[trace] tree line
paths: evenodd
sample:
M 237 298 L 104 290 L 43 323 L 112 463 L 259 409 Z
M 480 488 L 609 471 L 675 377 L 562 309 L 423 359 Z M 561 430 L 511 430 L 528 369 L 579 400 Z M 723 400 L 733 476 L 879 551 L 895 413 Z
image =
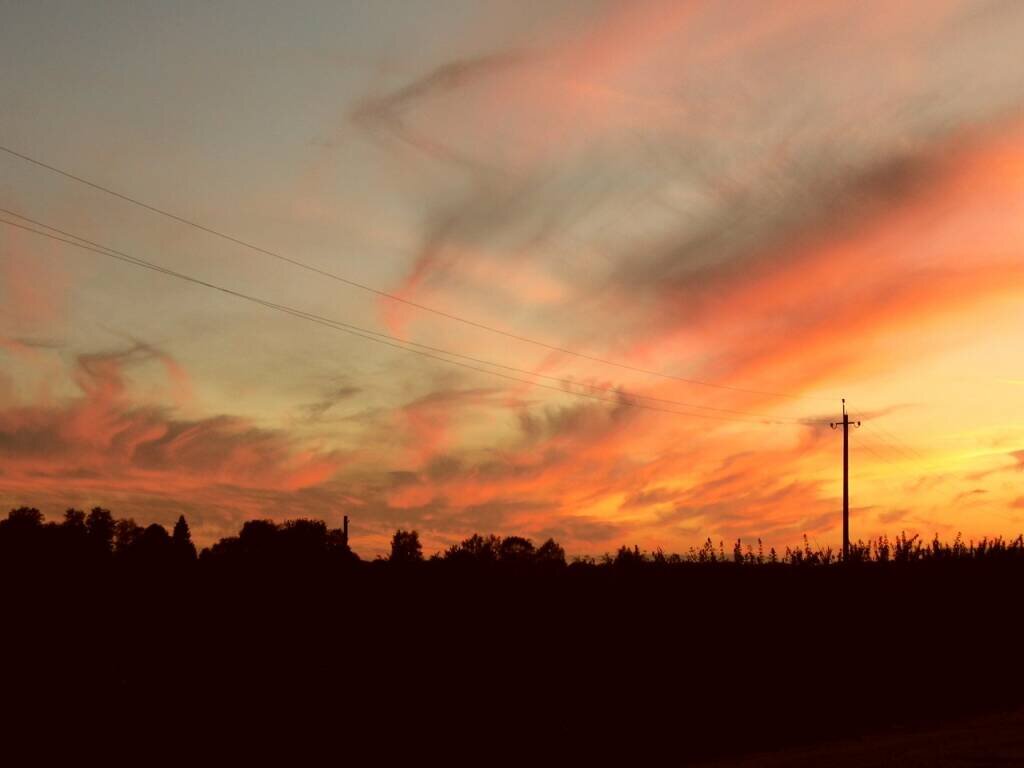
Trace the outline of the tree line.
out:
M 130 518 L 116 519 L 109 509 L 95 507 L 89 512 L 73 508 L 66 510 L 60 522 L 46 520 L 36 507 L 18 507 L 0 522 L 0 558 L 7 562 L 59 558 L 63 564 L 108 559 L 160 567 L 186 566 L 198 562 L 225 565 L 244 563 L 270 565 L 274 563 L 353 564 L 362 561 L 350 547 L 346 533 L 319 520 L 300 518 L 279 523 L 266 519 L 246 520 L 237 535 L 225 537 L 198 552 L 185 517 L 180 515 L 170 532 L 157 522 L 143 527 Z M 827 546 L 813 546 L 805 535 L 802 546 L 787 547 L 780 553 L 773 547 L 766 552 L 761 541 L 745 545 L 739 538 L 727 549 L 723 540 L 716 544 L 710 539 L 682 554 L 624 546 L 598 557 L 578 556 L 568 561 L 563 547 L 551 537 L 537 546 L 529 537 L 474 534 L 426 558 L 417 530 L 399 529 L 392 536 L 389 553 L 374 560 L 406 568 L 429 562 L 461 566 L 499 566 L 556 569 L 565 567 L 634 569 L 694 565 L 793 566 L 826 566 L 840 563 L 838 552 Z M 943 561 L 1024 561 L 1024 535 L 966 540 L 959 534 L 951 541 L 943 541 L 936 535 L 929 541 L 902 533 L 892 539 L 885 536 L 851 543 L 849 563 L 896 564 Z
M 834 551 L 808 541 L 780 552 L 752 543 L 711 541 L 677 555 L 624 546 L 599 557 L 569 557 L 554 539 L 474 534 L 430 555 L 415 529 L 394 530 L 388 550 L 376 559 L 359 559 L 343 531 L 318 520 L 248 520 L 233 534 L 197 551 L 184 516 L 172 526 L 142 525 L 99 507 L 48 521 L 36 508 L 20 507 L 0 520 L 0 572 L 7 586 L 0 614 L 8 628 L 4 691 L 24 711 L 51 712 L 57 701 L 69 711 L 149 715 L 158 703 L 189 713 L 205 701 L 218 707 L 213 723 L 231 703 L 314 702 L 352 734 L 385 724 L 391 738 L 421 724 L 430 738 L 480 735 L 492 749 L 511 733 L 558 732 L 568 745 L 591 745 L 604 758 L 614 738 L 625 761 L 636 762 L 643 745 L 660 744 L 682 762 L 743 749 L 761 750 L 901 723 L 906 718 L 948 718 L 1024 702 L 1024 617 L 1017 608 L 1024 581 L 1024 539 L 925 540 L 905 534 L 858 543 L 852 551 L 858 565 L 838 566 Z

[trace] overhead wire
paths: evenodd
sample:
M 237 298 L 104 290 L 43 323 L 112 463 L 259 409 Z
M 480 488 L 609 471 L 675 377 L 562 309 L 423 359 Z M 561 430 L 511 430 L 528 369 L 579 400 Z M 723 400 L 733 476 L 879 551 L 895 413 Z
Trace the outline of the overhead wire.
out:
M 408 299 L 252 243 L 108 187 L 0 144 L 0 151 L 19 159 L 159 215 L 232 243 L 349 286 L 438 316 L 511 339 L 600 364 L 694 385 L 749 394 L 798 400 L 833 401 L 827 398 L 729 385 L 670 374 L 592 355 L 505 330 L 444 310 Z
M 610 403 L 681 415 L 718 420 L 769 425 L 792 423 L 810 425 L 816 423 L 812 420 L 783 417 L 767 417 L 749 412 L 729 411 L 755 417 L 746 419 L 714 414 L 688 412 L 654 406 L 630 400 L 631 394 L 620 390 L 614 398 L 600 396 L 591 392 L 581 392 L 505 374 L 441 356 L 449 355 L 515 371 L 526 375 L 556 380 L 567 386 L 594 388 L 576 381 L 548 376 L 424 345 L 349 324 L 245 293 L 180 272 L 92 241 L 1 207 L 2 212 L 52 231 L 48 232 L 27 225 L 0 218 L 0 223 L 101 255 L 224 293 L 299 318 L 326 326 L 377 343 L 490 375 L 579 397 L 584 397 Z M 664 401 L 683 407 L 726 411 L 707 406 L 671 401 Z M 644 396 L 635 396 L 639 399 L 654 399 Z M 426 349 L 441 353 L 436 355 Z
M 897 445 L 873 428 L 869 428 L 869 436 L 876 441 L 879 445 L 884 446 L 885 450 L 891 454 L 901 463 L 910 463 L 914 461 L 913 457 Z
M 880 461 L 891 466 L 896 466 L 894 462 L 875 451 L 868 443 L 861 441 L 858 442 L 859 447 L 863 448 Z
M 889 452 L 901 463 L 906 462 L 911 463 L 927 461 L 925 456 L 890 431 L 881 426 L 876 419 L 868 419 L 858 413 L 856 417 L 864 427 L 869 429 L 874 439 Z M 870 453 L 888 463 L 894 463 L 881 456 L 865 442 L 860 442 L 861 446 L 865 447 Z
M 922 461 L 926 461 L 926 457 L 918 450 L 913 446 L 876 421 L 872 421 L 872 429 L 876 432 L 888 437 L 890 441 L 913 458 Z
M 913 462 L 926 460 L 924 456 L 918 451 L 878 423 L 877 419 L 866 419 L 860 413 L 855 417 L 860 420 L 864 427 L 870 430 L 875 438 L 903 461 Z
M 367 334 L 391 341 L 466 360 L 474 363 L 496 367 L 526 375 L 545 379 L 567 386 L 577 386 L 599 391 L 607 391 L 603 388 L 576 380 L 557 377 L 504 364 L 405 339 L 389 334 L 376 331 L 271 302 L 267 300 L 246 296 L 268 307 L 282 310 L 294 315 L 303 315 L 318 322 L 336 325 L 355 333 Z M 11 210 L 0 207 L 0 213 L 7 214 L 118 256 L 151 268 L 159 266 L 159 271 L 178 277 L 191 278 L 163 267 L 87 239 Z M 687 402 L 617 390 L 621 395 L 670 405 L 758 418 L 768 418 L 764 414 Z M 779 423 L 788 422 L 798 424 L 812 422 L 806 418 L 787 416 L 772 416 Z M 237 296 L 237 291 L 217 287 L 222 290 L 227 290 Z

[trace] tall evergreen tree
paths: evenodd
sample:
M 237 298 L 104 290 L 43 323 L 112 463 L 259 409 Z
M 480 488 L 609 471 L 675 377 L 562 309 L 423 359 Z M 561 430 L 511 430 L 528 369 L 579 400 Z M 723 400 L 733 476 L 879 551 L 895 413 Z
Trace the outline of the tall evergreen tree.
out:
M 196 549 L 192 541 L 189 527 L 184 515 L 181 515 L 174 526 L 171 539 L 174 551 L 182 558 L 188 560 L 192 560 L 196 559 Z

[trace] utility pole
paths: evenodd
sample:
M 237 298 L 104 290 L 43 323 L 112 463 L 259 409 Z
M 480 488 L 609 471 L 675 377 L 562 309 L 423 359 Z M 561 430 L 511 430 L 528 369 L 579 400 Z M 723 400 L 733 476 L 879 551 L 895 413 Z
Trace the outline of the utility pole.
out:
M 856 427 L 860 427 L 861 421 L 850 422 L 845 404 L 845 398 L 842 398 L 842 422 L 832 422 L 830 425 L 832 429 L 836 429 L 841 425 L 843 429 L 843 551 L 843 562 L 848 561 L 849 555 L 849 428 L 851 424 Z

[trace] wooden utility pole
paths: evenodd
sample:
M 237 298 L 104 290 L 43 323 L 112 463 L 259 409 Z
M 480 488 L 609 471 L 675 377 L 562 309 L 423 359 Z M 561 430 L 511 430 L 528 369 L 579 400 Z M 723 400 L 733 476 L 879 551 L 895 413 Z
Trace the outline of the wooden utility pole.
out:
M 849 554 L 849 428 L 851 424 L 856 427 L 860 427 L 861 421 L 850 422 L 845 404 L 845 397 L 842 401 L 842 422 L 832 422 L 830 425 L 833 430 L 841 425 L 843 429 L 843 544 L 842 555 L 844 563 L 848 560 Z

